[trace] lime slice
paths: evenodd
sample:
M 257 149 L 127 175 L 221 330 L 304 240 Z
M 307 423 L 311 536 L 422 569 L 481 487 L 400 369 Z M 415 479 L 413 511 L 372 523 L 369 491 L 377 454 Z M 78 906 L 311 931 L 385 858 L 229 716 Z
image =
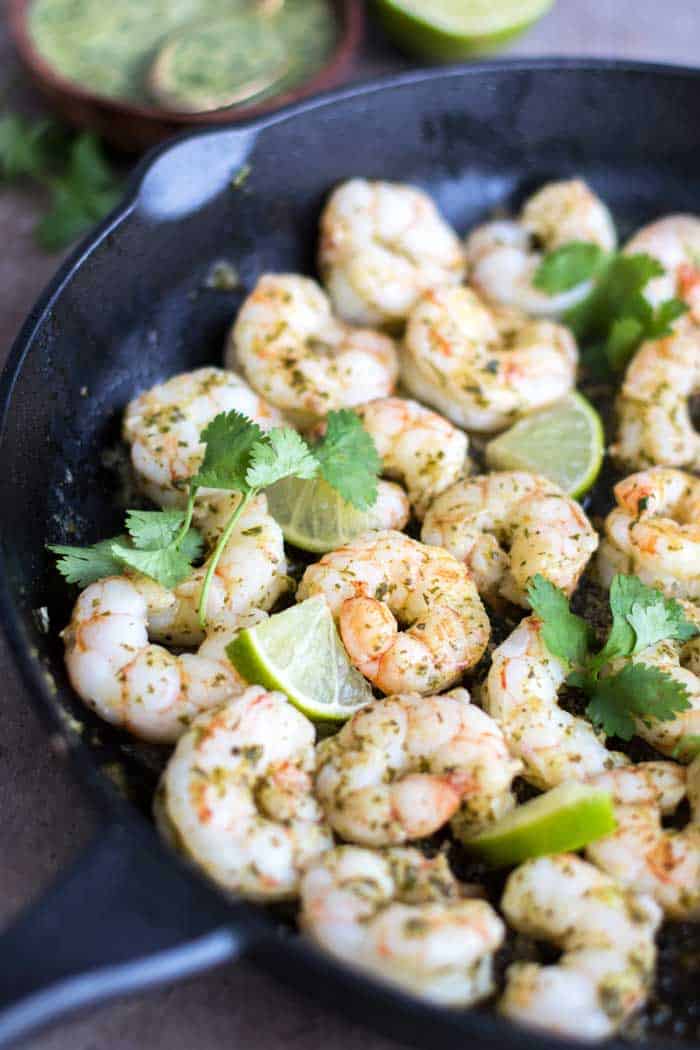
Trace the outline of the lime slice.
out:
M 610 834 L 616 827 L 612 801 L 609 793 L 593 786 L 570 781 L 560 785 L 540 796 L 518 806 L 506 816 L 478 835 L 464 841 L 465 846 L 490 865 L 496 867 L 510 866 L 533 857 L 577 850 L 594 840 Z
M 305 480 L 296 478 L 287 478 L 275 484 L 266 490 L 269 511 L 282 528 L 286 540 L 300 549 L 316 553 L 324 553 L 342 546 L 362 533 L 373 528 L 381 528 L 382 524 L 375 508 L 363 512 L 344 500 L 337 491 L 322 479 Z
M 489 466 L 495 469 L 515 469 L 539 473 L 552 480 L 573 497 L 580 496 L 593 484 L 601 468 L 604 452 L 604 434 L 600 416 L 589 402 L 577 392 L 562 400 L 529 415 L 486 445 L 486 459 Z
M 285 693 L 291 702 L 310 718 L 324 722 L 344 721 L 373 699 L 371 688 L 362 675 L 351 666 L 337 631 L 330 611 L 323 597 L 315 596 L 275 615 L 253 627 L 243 630 L 227 648 L 227 654 L 238 671 L 246 680 Z
M 430 4 L 422 0 L 377 0 L 377 9 L 388 33 L 397 43 L 413 53 L 430 58 L 447 61 L 459 59 L 494 49 L 526 29 L 552 7 L 554 0 L 431 0 Z

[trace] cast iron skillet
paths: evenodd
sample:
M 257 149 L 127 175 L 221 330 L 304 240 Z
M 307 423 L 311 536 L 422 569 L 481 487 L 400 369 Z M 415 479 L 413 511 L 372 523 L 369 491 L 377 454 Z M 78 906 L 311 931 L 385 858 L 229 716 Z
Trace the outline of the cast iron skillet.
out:
M 0 937 L 0 1044 L 72 1007 L 204 969 L 244 953 L 283 978 L 396 1036 L 424 1046 L 464 1047 L 466 1040 L 481 1045 L 529 1049 L 533 1036 L 484 1010 L 464 1011 L 432 1008 L 342 968 L 294 934 L 279 914 L 224 897 L 162 845 L 141 809 L 121 798 L 100 767 L 123 760 L 129 794 L 141 801 L 150 793 L 157 759 L 86 714 L 67 688 L 57 630 L 67 622 L 71 599 L 44 553 L 45 541 L 89 541 L 115 533 L 120 524 L 118 475 L 114 465 L 121 409 L 134 392 L 178 371 L 220 360 L 223 336 L 245 291 L 264 270 L 312 271 L 317 217 L 328 188 L 352 175 L 408 180 L 426 186 L 453 224 L 462 231 L 492 207 L 509 204 L 546 179 L 580 173 L 608 200 L 624 230 L 669 210 L 697 210 L 700 169 L 700 74 L 689 70 L 605 62 L 549 61 L 485 64 L 445 71 L 412 74 L 317 100 L 243 127 L 194 134 L 163 149 L 142 166 L 124 203 L 63 267 L 24 325 L 2 379 L 0 452 L 1 606 L 4 626 L 31 699 L 66 752 L 97 813 L 98 834 L 84 857 L 38 904 Z M 243 278 L 240 291 L 226 294 L 203 288 L 212 260 L 232 259 Z M 572 1044 L 538 1035 L 538 1045 L 556 1050 Z M 47 607 L 52 630 L 42 634 L 40 608 Z M 244 168 L 250 173 L 233 188 L 232 174 Z M 73 729 L 70 714 L 81 720 L 82 733 Z

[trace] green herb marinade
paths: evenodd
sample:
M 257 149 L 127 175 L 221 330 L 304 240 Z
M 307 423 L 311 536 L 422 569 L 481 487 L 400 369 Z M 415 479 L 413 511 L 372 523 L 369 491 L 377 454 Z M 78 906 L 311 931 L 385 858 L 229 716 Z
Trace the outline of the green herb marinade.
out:
M 250 49 L 259 45 L 259 36 L 251 27 L 251 1 L 244 0 L 124 0 L 111 6 L 102 0 L 35 0 L 29 13 L 29 28 L 34 44 L 47 62 L 60 74 L 98 94 L 143 103 L 154 101 L 148 89 L 149 70 L 160 48 L 172 34 L 192 24 L 200 25 L 210 19 L 220 26 L 230 19 L 231 33 L 231 64 L 224 63 L 211 76 L 225 76 L 226 68 L 235 68 L 235 55 L 239 53 L 242 64 L 250 63 Z M 280 11 L 267 19 L 271 36 L 277 35 L 283 42 L 290 60 L 282 78 L 256 96 L 256 101 L 292 88 L 314 73 L 328 60 L 337 40 L 338 26 L 327 0 L 286 0 Z M 224 83 L 217 86 L 223 91 L 227 88 Z

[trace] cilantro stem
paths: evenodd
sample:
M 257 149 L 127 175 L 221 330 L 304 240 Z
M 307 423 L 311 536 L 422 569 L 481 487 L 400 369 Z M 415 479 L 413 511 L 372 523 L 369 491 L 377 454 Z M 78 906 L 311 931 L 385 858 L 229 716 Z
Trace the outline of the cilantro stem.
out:
M 183 524 L 174 541 L 173 545 L 178 548 L 187 535 L 191 526 L 197 490 L 197 486 L 191 485 Z
M 224 549 L 228 542 L 238 521 L 247 505 L 257 493 L 257 488 L 245 493 L 219 538 L 210 558 L 200 595 L 198 610 L 199 623 L 202 629 L 206 629 L 206 610 L 209 592 L 213 576 Z

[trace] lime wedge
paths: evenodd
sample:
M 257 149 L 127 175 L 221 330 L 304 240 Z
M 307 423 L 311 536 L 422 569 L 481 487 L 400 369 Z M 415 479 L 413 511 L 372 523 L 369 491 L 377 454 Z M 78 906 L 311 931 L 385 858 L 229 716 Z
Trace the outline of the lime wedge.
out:
M 489 466 L 495 469 L 523 470 L 542 474 L 552 480 L 573 497 L 580 496 L 593 484 L 601 468 L 604 452 L 604 434 L 600 415 L 581 394 L 573 393 L 564 399 L 529 415 L 486 445 L 486 459 Z
M 337 631 L 330 610 L 322 596 L 315 596 L 273 616 L 253 627 L 243 630 L 227 648 L 227 654 L 239 673 L 249 682 L 285 693 L 291 702 L 310 718 L 323 722 L 341 722 L 373 699 L 371 688 L 362 675 L 351 666 Z
M 344 500 L 337 491 L 321 478 L 309 480 L 294 478 L 286 478 L 266 490 L 269 511 L 281 527 L 287 541 L 303 550 L 316 553 L 324 553 L 341 547 L 365 531 L 383 526 L 375 508 L 365 511 L 359 510 Z
M 612 801 L 609 793 L 593 786 L 570 781 L 560 785 L 540 796 L 518 806 L 506 816 L 476 836 L 465 840 L 463 845 L 490 865 L 496 867 L 510 866 L 533 857 L 577 850 L 594 840 L 610 834 L 616 827 Z
M 494 49 L 520 33 L 541 17 L 552 7 L 554 0 L 431 0 L 430 4 L 422 0 L 377 0 L 377 8 L 387 33 L 399 44 L 414 54 L 445 61 L 457 60 Z

